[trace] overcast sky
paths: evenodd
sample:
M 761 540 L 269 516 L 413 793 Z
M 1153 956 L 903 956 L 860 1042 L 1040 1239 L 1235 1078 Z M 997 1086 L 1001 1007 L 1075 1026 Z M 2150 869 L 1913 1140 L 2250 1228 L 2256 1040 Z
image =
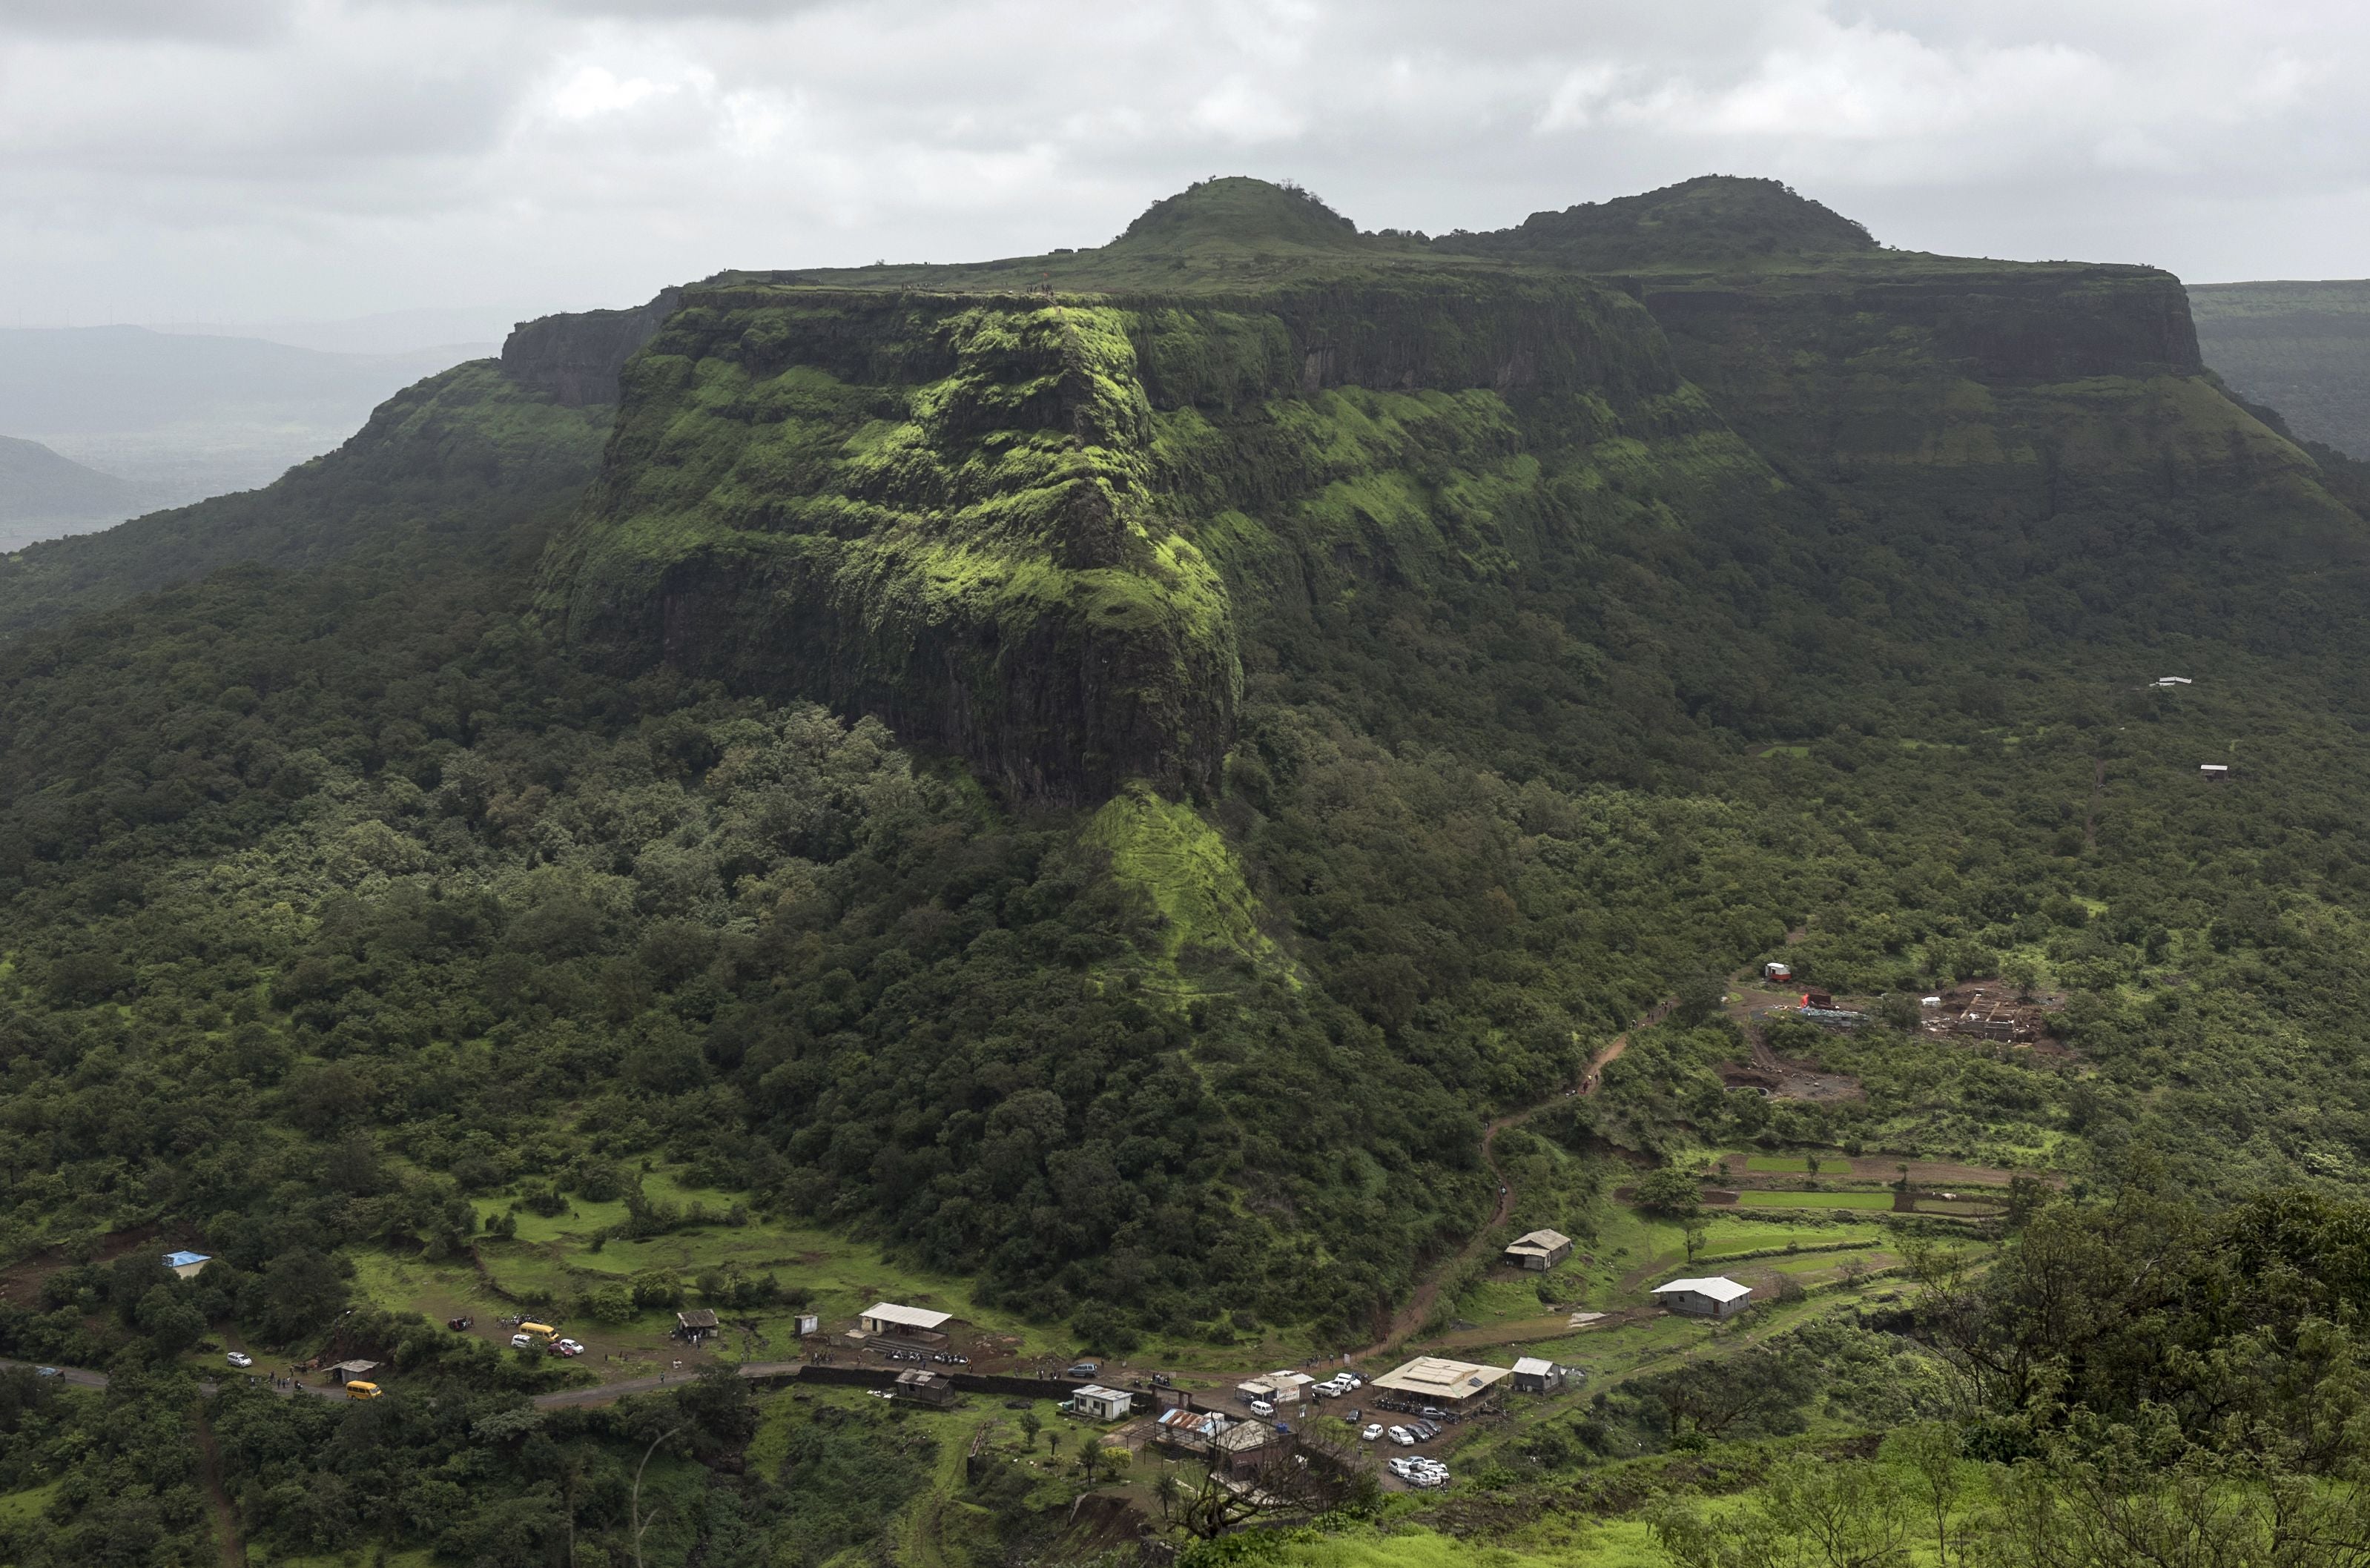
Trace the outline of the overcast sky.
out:
M 523 312 L 628 303 L 716 269 L 980 258 L 1104 242 L 1151 200 L 1212 173 L 1298 178 L 1366 227 L 1481 228 L 1710 171 L 1778 177 L 1903 246 L 1996 256 L 2152 261 L 2196 280 L 2370 275 L 2370 7 L 2352 0 L 1933 0 L 1929 4 L 1699 0 L 0 0 L 0 324 L 288 319 L 480 303 Z

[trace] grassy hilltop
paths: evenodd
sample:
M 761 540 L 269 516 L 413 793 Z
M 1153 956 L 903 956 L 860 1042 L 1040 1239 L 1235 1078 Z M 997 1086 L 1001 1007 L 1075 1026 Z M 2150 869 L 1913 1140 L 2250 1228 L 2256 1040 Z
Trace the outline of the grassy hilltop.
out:
M 1177 194 L 1104 246 L 972 265 L 718 274 L 632 311 L 556 319 L 387 403 L 351 443 L 272 486 L 0 561 L 0 1356 L 109 1371 L 106 1389 L 0 1375 L 0 1559 L 66 1561 L 975 1564 L 1133 1554 L 1142 1530 L 1215 1562 L 1807 1562 L 1814 1538 L 1870 1562 L 1986 1561 L 2117 1521 L 2240 1562 L 2277 1498 L 2348 1540 L 2360 1181 L 2369 1150 L 2366 474 L 2207 372 L 2179 280 L 2149 269 L 1904 255 L 1773 182 L 1713 177 L 1479 235 L 1367 234 L 1304 191 L 1230 178 Z M 808 1383 L 757 1397 L 719 1367 L 794 1358 L 801 1311 L 836 1330 L 879 1296 L 958 1311 L 983 1366 L 1167 1372 L 1215 1398 L 1247 1376 L 1329 1354 L 1549 1355 L 1587 1379 L 1442 1438 L 1458 1479 L 1442 1493 L 1368 1485 L 1354 1431 L 1340 1487 L 1214 1546 L 1153 1455 L 1110 1459 L 1041 1400 L 931 1413 Z M 350 1406 L 211 1376 L 226 1353 L 385 1362 L 385 1398 Z M 1752 1282 L 1760 1306 L 1719 1329 L 1653 1313 L 1652 1285 L 1699 1270 Z M 1847 1034 L 1787 1015 L 1771 959 L 1867 1016 Z M 512 1352 L 499 1318 L 535 1312 L 592 1345 L 583 1361 Z M 1546 1225 L 1577 1243 L 1545 1276 L 1492 1263 L 1507 1236 Z M 1933 1025 L 1979 991 L 2025 1022 L 1996 1042 Z M 699 1352 L 666 1337 L 694 1310 L 729 1325 Z M 216 1261 L 178 1282 L 154 1257 L 186 1245 Z

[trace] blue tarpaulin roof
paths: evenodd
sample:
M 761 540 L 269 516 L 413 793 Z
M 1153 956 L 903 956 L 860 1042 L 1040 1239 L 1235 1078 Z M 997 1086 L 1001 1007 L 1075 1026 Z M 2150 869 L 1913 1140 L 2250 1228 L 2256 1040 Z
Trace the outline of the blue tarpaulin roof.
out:
M 164 1263 L 167 1267 L 176 1269 L 212 1261 L 208 1255 L 187 1251 L 177 1251 L 165 1255 Z

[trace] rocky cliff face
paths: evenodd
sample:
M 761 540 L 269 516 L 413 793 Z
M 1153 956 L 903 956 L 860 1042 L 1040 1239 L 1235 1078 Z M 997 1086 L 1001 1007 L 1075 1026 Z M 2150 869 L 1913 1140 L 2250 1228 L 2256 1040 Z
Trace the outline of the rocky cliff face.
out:
M 592 501 L 546 556 L 539 601 L 569 639 L 620 670 L 662 660 L 742 691 L 818 699 L 966 758 L 1013 799 L 1091 805 L 1140 780 L 1173 798 L 1214 796 L 1234 737 L 1246 666 L 1285 672 L 1307 639 L 1401 635 L 1376 624 L 1475 587 L 1568 595 L 1610 548 L 1645 555 L 1692 534 L 1766 554 L 1793 527 L 1865 538 L 1869 551 L 1981 563 L 2007 581 L 2040 569 L 2113 579 L 2067 600 L 2146 591 L 2157 549 L 2231 526 L 2233 496 L 2307 532 L 2345 525 L 2303 454 L 2204 379 L 2180 286 L 2152 269 L 1997 264 L 1881 252 L 1854 225 L 1766 182 L 1710 181 L 1430 249 L 1413 235 L 1365 235 L 1306 196 L 1229 179 L 1163 201 L 1110 247 L 1032 261 L 820 276 L 728 274 L 638 312 L 529 323 L 504 351 L 518 378 L 571 398 L 597 399 L 620 364 L 618 426 Z M 1611 242 L 1641 269 L 1594 282 L 1551 251 Z M 1678 249 L 1741 240 L 1750 254 L 1688 267 Z
M 1578 409 L 1610 436 L 1628 412 L 1667 421 L 1683 387 L 1645 312 L 1576 280 L 1335 281 L 1239 295 L 1032 298 L 739 284 L 696 290 L 625 373 L 620 421 L 596 502 L 546 563 L 543 601 L 573 639 L 622 668 L 659 658 L 743 690 L 813 697 L 887 719 L 904 738 L 957 750 L 1015 797 L 1072 803 L 1102 800 L 1133 778 L 1184 796 L 1214 793 L 1239 702 L 1238 597 L 1373 572 L 1469 571 L 1468 550 L 1505 554 L 1542 481 L 1517 405 Z M 1461 475 L 1501 497 L 1502 521 L 1455 488 Z M 1699 406 L 1680 419 L 1717 427 Z
M 517 325 L 505 341 L 500 357 L 503 368 L 519 384 L 547 393 L 566 406 L 585 406 L 616 403 L 620 372 L 628 359 L 648 342 L 680 303 L 682 290 L 670 288 L 640 307 L 555 315 Z

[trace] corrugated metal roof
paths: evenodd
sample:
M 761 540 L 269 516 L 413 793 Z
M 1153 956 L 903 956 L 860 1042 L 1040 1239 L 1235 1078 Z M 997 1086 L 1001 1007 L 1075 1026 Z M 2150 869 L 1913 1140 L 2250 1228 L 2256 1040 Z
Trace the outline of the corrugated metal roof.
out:
M 1666 1293 L 1686 1293 L 1698 1294 L 1723 1302 L 1749 1295 L 1752 1288 L 1724 1276 L 1712 1276 L 1702 1278 L 1685 1278 L 1674 1280 L 1657 1288 L 1651 1293 L 1658 1296 Z

